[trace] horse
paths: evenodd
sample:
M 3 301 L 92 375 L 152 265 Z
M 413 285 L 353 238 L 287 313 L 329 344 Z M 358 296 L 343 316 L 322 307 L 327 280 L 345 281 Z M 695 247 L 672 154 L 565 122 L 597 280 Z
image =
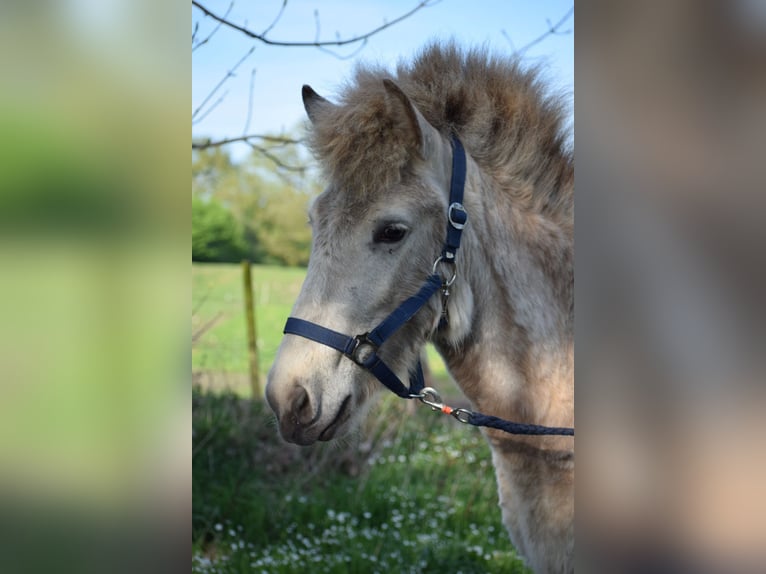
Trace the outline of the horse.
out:
M 380 65 L 358 65 L 335 104 L 304 85 L 302 97 L 309 120 L 308 142 L 329 185 L 309 207 L 313 239 L 306 277 L 291 314 L 338 333 L 362 333 L 377 325 L 405 299 L 414 295 L 432 271 L 449 284 L 448 296 L 431 297 L 374 352 L 400 380 L 415 372 L 423 346 L 431 340 L 463 393 L 476 410 L 506 419 L 546 425 L 573 426 L 574 408 L 574 271 L 574 162 L 561 98 L 547 90 L 538 70 L 524 67 L 516 58 L 495 54 L 485 48 L 465 49 L 452 42 L 431 42 L 409 62 L 401 61 L 392 72 Z M 572 437 L 516 436 L 494 429 L 483 429 L 491 450 L 503 522 L 516 549 L 535 572 L 572 572 L 574 567 L 574 442 Z M 331 440 L 353 430 L 369 408 L 370 400 L 383 386 L 362 364 L 365 359 L 345 360 L 338 350 L 286 331 L 267 379 L 266 396 L 285 440 L 302 445 Z M 445 231 L 452 214 L 449 196 L 457 138 L 465 151 L 464 208 L 468 216 L 458 257 L 446 263 L 441 256 Z

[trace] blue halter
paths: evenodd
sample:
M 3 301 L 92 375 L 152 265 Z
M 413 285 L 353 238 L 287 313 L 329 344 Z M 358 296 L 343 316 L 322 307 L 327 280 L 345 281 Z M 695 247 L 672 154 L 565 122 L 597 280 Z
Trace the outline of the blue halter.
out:
M 466 177 L 466 157 L 463 145 L 454 134 L 451 139 L 453 153 L 446 239 L 441 254 L 436 260 L 431 274 L 417 293 L 402 303 L 371 331 L 354 336 L 345 335 L 312 322 L 294 317 L 288 318 L 283 333 L 300 336 L 335 349 L 372 374 L 391 391 L 400 397 L 408 399 L 417 398 L 429 405 L 453 416 L 462 422 L 482 426 L 489 426 L 517 434 L 573 434 L 573 429 L 564 429 L 510 422 L 462 409 L 452 409 L 441 404 L 438 393 L 433 389 L 425 388 L 421 362 L 418 360 L 415 371 L 410 374 L 408 388 L 382 360 L 377 353 L 382 344 L 416 314 L 437 291 L 441 290 L 443 298 L 441 326 L 445 324 L 449 289 L 456 277 L 455 272 L 449 280 L 444 280 L 435 272 L 440 263 L 454 265 L 461 240 L 462 232 L 467 222 L 468 216 L 462 204 Z
M 371 331 L 355 336 L 348 336 L 308 321 L 293 317 L 288 318 L 284 330 L 285 334 L 299 335 L 337 350 L 373 375 L 390 390 L 402 398 L 412 398 L 419 395 L 424 387 L 424 380 L 420 360 L 411 374 L 408 388 L 381 359 L 377 353 L 380 346 L 419 311 L 437 291 L 442 290 L 443 295 L 448 296 L 448 289 L 455 277 L 445 282 L 436 272 L 437 265 L 442 262 L 454 265 L 456 252 L 459 248 L 463 229 L 467 221 L 467 214 L 462 204 L 466 173 L 466 159 L 464 149 L 459 139 L 453 135 L 452 140 L 453 155 L 448 216 L 447 237 L 441 254 L 435 263 L 431 274 L 417 293 L 402 303 Z

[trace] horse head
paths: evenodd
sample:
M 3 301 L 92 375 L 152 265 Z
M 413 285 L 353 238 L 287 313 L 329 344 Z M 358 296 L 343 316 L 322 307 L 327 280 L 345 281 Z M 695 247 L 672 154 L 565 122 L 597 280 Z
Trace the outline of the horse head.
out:
M 303 102 L 311 124 L 311 143 L 330 185 L 313 203 L 309 215 L 313 238 L 307 275 L 291 315 L 341 333 L 358 334 L 371 330 L 408 297 L 413 295 L 431 273 L 442 247 L 447 220 L 452 154 L 449 138 L 432 126 L 397 84 L 389 80 L 379 80 L 362 87 L 339 104 L 329 102 L 304 85 Z M 283 339 L 268 377 L 266 398 L 279 420 L 280 433 L 287 441 L 305 445 L 328 440 L 354 429 L 371 397 L 382 385 L 368 372 L 332 348 L 289 333 Z M 378 355 L 403 382 L 416 365 L 423 345 L 438 326 L 442 310 L 439 296 L 432 299 L 376 351 Z

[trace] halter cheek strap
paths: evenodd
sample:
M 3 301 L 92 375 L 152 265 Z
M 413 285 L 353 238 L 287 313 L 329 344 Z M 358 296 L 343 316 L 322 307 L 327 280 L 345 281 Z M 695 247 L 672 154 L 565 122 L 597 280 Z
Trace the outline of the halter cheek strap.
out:
M 446 240 L 441 255 L 444 261 L 454 263 L 456 253 L 460 245 L 462 233 L 468 218 L 467 213 L 462 203 L 467 170 L 465 151 L 459 139 L 453 135 L 452 140 L 453 156 L 450 189 L 450 204 L 448 210 L 448 222 Z

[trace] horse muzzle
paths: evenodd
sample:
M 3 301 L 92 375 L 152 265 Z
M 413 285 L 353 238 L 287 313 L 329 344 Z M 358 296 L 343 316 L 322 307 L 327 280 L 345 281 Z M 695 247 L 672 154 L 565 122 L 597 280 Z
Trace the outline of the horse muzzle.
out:
M 292 381 L 285 387 L 281 387 L 271 379 L 266 389 L 266 398 L 269 405 L 277 416 L 280 434 L 286 441 L 303 446 L 311 445 L 317 441 L 328 441 L 339 434 L 351 417 L 352 413 L 352 398 L 350 394 L 337 401 L 313 394 L 310 390 L 310 384 Z

